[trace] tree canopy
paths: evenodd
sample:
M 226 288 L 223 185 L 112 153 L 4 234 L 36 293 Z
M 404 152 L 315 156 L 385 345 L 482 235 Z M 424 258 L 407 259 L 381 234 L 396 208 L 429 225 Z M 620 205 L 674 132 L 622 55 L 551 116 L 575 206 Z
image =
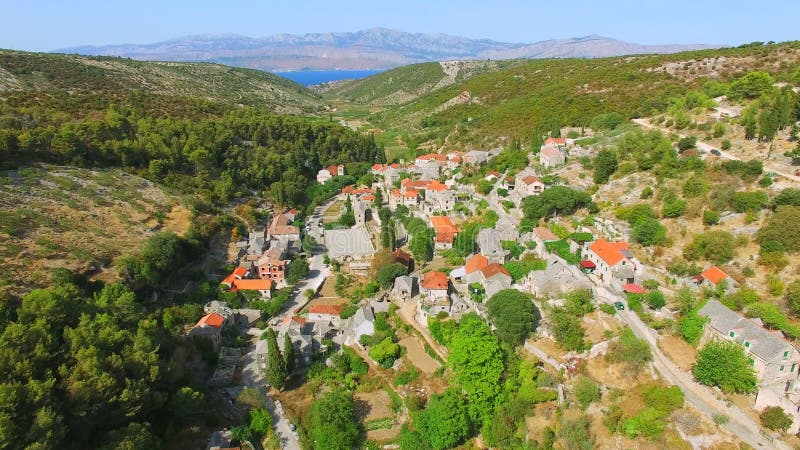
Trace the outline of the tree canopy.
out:
M 712 340 L 699 352 L 697 361 L 692 370 L 695 379 L 702 384 L 718 386 L 726 393 L 749 393 L 755 391 L 757 381 L 752 365 L 742 347 L 737 342 Z
M 415 425 L 434 450 L 442 450 L 455 447 L 468 437 L 471 426 L 466 404 L 460 392 L 454 388 L 450 388 L 442 394 L 432 396 L 425 410 L 421 412 L 415 420 Z
M 495 294 L 487 302 L 489 316 L 496 328 L 495 332 L 500 340 L 515 346 L 522 343 L 538 325 L 541 316 L 533 301 L 533 295 L 513 289 L 505 289 Z
M 310 419 L 310 431 L 316 448 L 335 450 L 350 450 L 358 438 L 358 430 L 355 417 L 355 404 L 350 393 L 335 390 L 326 393 L 314 401 L 311 406 Z
M 492 333 L 489 327 L 480 317 L 472 312 L 463 316 L 456 332 L 451 341 L 448 362 L 452 369 L 457 383 L 463 389 L 467 396 L 470 418 L 477 423 L 481 423 L 490 417 L 500 393 L 501 385 L 500 381 L 504 370 L 504 364 L 503 355 L 498 338 Z
M 565 215 L 571 214 L 582 208 L 588 208 L 592 209 L 596 207 L 592 201 L 591 197 L 588 193 L 570 188 L 565 186 L 553 186 L 537 196 L 532 196 L 526 197 L 523 201 L 522 209 L 526 218 L 536 221 L 558 214 Z

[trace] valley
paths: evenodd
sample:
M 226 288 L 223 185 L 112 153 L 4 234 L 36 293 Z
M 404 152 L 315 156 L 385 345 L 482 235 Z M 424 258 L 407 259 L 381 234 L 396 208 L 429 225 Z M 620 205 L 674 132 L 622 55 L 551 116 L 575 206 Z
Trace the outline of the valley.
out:
M 779 448 L 799 446 L 800 300 L 800 146 L 800 45 L 791 42 L 669 54 L 580 59 L 433 62 L 400 67 L 359 80 L 334 82 L 308 89 L 271 75 L 211 64 L 143 62 L 117 59 L 0 51 L 0 299 L 0 343 L 4 351 L 0 425 L 0 449 L 21 441 L 31 448 L 166 448 L 205 447 L 346 449 L 543 448 Z

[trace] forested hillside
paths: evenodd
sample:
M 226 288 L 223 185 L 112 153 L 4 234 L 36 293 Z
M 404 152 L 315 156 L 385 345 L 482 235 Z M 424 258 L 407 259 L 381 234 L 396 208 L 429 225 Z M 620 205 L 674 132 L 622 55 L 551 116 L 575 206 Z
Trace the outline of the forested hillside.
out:
M 263 71 L 230 67 L 217 64 L 165 62 L 148 62 L 110 57 L 91 57 L 76 55 L 48 54 L 0 50 L 0 98 L 7 98 L 12 93 L 27 92 L 47 92 L 48 97 L 64 93 L 74 95 L 101 94 L 91 96 L 96 99 L 117 98 L 124 93 L 144 91 L 154 94 L 209 100 L 218 102 L 259 106 L 279 112 L 296 113 L 319 111 L 322 107 L 322 102 L 303 87 L 287 79 Z
M 672 55 L 649 55 L 598 59 L 522 60 L 505 62 L 505 66 L 469 77 L 428 93 L 425 87 L 432 83 L 431 76 L 420 75 L 433 71 L 427 65 L 411 66 L 388 72 L 333 90 L 341 99 L 355 102 L 370 101 L 374 98 L 391 98 L 401 92 L 405 95 L 406 103 L 370 117 L 370 121 L 386 131 L 408 133 L 414 143 L 432 142 L 441 145 L 449 134 L 449 144 L 491 145 L 503 138 L 516 138 L 525 143 L 541 131 L 546 132 L 563 125 L 590 126 L 592 119 L 600 114 L 616 112 L 627 118 L 653 115 L 666 109 L 670 99 L 692 89 L 700 89 L 710 81 L 730 81 L 748 72 L 758 70 L 773 74 L 775 81 L 799 81 L 796 69 L 800 54 L 800 42 L 767 45 L 753 45 L 737 48 L 689 52 Z
M 40 91 L 10 91 L 0 98 L 0 163 L 7 168 L 37 162 L 93 167 L 122 167 L 157 182 L 198 194 L 210 202 L 225 202 L 240 192 L 267 192 L 278 204 L 297 205 L 305 202 L 305 191 L 322 165 L 362 162 L 362 172 L 372 163 L 383 161 L 382 150 L 376 146 L 370 136 L 364 136 L 326 120 L 276 115 L 262 107 L 233 106 L 192 97 L 170 96 L 149 91 L 112 90 L 99 92 L 80 90 L 69 94 L 60 89 Z M 58 79 L 68 79 L 61 84 L 75 83 L 74 77 L 62 73 Z
M 298 85 L 266 73 L 206 64 L 149 63 L 109 58 L 90 58 L 1 51 L 0 60 L 0 258 L 0 449 L 42 449 L 197 448 L 206 444 L 207 428 L 231 426 L 224 404 L 204 383 L 217 365 L 217 352 L 180 336 L 202 315 L 202 304 L 219 297 L 217 273 L 225 270 L 224 247 L 238 221 L 226 212 L 232 200 L 248 197 L 266 198 L 276 205 L 304 207 L 330 193 L 316 186 L 315 174 L 323 165 L 344 164 L 349 175 L 359 176 L 385 157 L 373 139 L 325 119 L 277 114 L 318 111 L 322 103 Z M 222 335 L 223 345 L 242 346 L 234 330 Z

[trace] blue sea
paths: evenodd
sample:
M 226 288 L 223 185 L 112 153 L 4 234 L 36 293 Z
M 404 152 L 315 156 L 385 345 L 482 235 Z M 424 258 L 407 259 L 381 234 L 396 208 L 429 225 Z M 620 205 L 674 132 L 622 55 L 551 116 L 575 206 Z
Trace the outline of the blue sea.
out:
M 310 86 L 327 82 L 348 79 L 356 79 L 365 78 L 383 71 L 384 70 L 332 70 L 328 71 L 304 71 L 282 72 L 274 72 L 275 74 L 289 79 L 305 86 Z

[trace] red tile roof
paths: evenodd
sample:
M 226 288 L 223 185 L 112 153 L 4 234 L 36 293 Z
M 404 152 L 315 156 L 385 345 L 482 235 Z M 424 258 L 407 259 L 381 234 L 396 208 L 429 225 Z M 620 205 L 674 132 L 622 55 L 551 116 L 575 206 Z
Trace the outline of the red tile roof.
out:
M 541 153 L 547 156 L 557 156 L 562 155 L 560 151 L 552 147 L 547 146 L 543 149 L 542 149 Z
M 580 266 L 584 268 L 591 269 L 592 269 L 596 268 L 596 264 L 591 261 L 587 260 L 584 260 L 580 261 Z
M 195 326 L 196 327 L 209 326 L 207 327 L 220 328 L 224 323 L 225 319 L 220 315 L 216 313 L 210 313 L 200 319 Z
M 432 225 L 435 229 L 437 233 L 457 233 L 458 229 L 449 217 L 445 216 L 431 216 L 430 220 Z
M 417 156 L 416 160 L 438 161 L 446 161 L 448 156 L 435 153 L 430 153 L 423 155 Z
M 566 139 L 564 138 L 547 138 L 544 143 L 545 145 L 549 144 L 566 145 Z
M 399 262 L 405 265 L 409 265 L 411 261 L 411 255 L 408 253 L 398 248 L 399 249 L 396 249 L 394 253 L 393 253 L 398 262 Z
M 335 316 L 340 316 L 343 309 L 343 305 L 314 305 L 309 308 L 309 313 L 316 314 L 325 314 Z
M 465 272 L 468 274 L 476 271 L 477 270 L 481 270 L 487 267 L 489 263 L 487 258 L 480 254 L 475 254 L 467 258 L 465 265 Z
M 598 239 L 589 246 L 589 249 L 610 266 L 614 266 L 626 257 L 621 252 L 622 250 L 626 250 L 630 247 L 627 242 L 609 242 L 602 238 Z
M 443 232 L 441 233 L 437 233 L 435 236 L 435 242 L 440 243 L 452 243 L 454 242 L 455 234 L 453 233 L 447 233 Z
M 723 280 L 727 279 L 729 276 L 719 268 L 715 266 L 711 266 L 703 272 L 701 274 L 702 277 L 707 280 L 716 285 Z
M 444 290 L 448 288 L 448 284 L 447 275 L 443 272 L 434 271 L 424 274 L 423 279 L 421 286 L 426 289 L 433 290 Z
M 256 290 L 260 291 L 265 290 L 271 290 L 273 285 L 272 280 L 268 279 L 238 279 L 233 281 L 230 291 L 234 292 L 241 290 Z
M 622 286 L 623 291 L 630 293 L 638 294 L 642 294 L 646 292 L 644 288 L 641 286 L 637 284 L 633 283 L 629 283 Z
M 484 278 L 488 279 L 500 273 L 504 274 L 511 277 L 510 272 L 503 266 L 498 263 L 493 263 L 482 269 L 482 271 Z
M 245 267 L 240 266 L 236 268 L 220 282 L 222 284 L 230 286 L 238 277 L 240 279 L 245 277 L 249 270 Z
M 539 178 L 535 176 L 530 175 L 525 177 L 524 177 L 522 181 L 526 184 L 529 185 L 536 183 L 542 183 L 542 182 Z
M 304 318 L 299 316 L 293 316 L 289 317 L 285 317 L 282 322 L 283 324 L 287 324 L 291 322 L 295 322 L 301 325 L 303 325 L 308 321 Z

